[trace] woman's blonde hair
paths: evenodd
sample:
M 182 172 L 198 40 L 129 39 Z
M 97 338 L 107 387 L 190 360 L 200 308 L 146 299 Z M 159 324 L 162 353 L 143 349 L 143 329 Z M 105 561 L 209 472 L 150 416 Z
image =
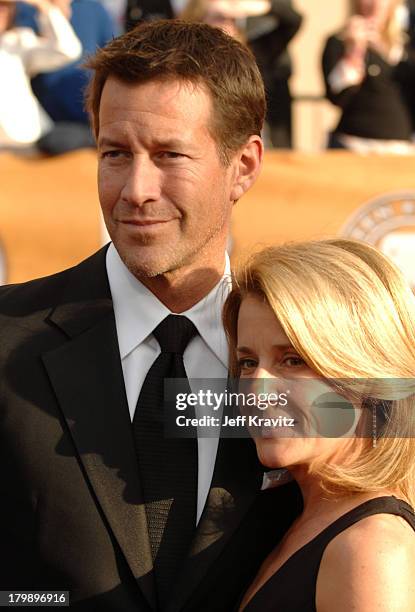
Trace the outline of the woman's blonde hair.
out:
M 370 383 L 370 396 L 388 406 L 388 415 L 383 434 L 375 446 L 368 440 L 357 459 L 344 465 L 325 464 L 309 468 L 320 475 L 323 484 L 328 491 L 347 492 L 379 491 L 391 487 L 414 505 L 415 463 L 415 422 L 413 413 L 415 392 L 415 298 L 403 276 L 387 258 L 375 249 L 360 242 L 343 239 L 331 239 L 271 247 L 253 255 L 235 275 L 233 288 L 224 306 L 223 320 L 229 343 L 231 375 L 238 376 L 236 349 L 237 343 L 237 319 L 242 300 L 248 295 L 256 295 L 268 303 L 296 351 L 315 372 L 326 379 L 349 380 L 352 390 L 354 381 Z
M 384 43 L 390 52 L 395 47 L 404 45 L 407 39 L 407 37 L 400 19 L 400 11 L 404 10 L 405 4 L 405 0 L 390 0 L 390 12 L 384 28 L 381 34 Z M 359 0 L 350 0 L 350 13 L 353 15 L 358 13 Z

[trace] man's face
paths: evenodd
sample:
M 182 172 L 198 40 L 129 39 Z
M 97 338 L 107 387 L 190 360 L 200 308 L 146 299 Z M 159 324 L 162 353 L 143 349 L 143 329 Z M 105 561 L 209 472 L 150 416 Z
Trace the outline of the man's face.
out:
M 226 168 L 221 162 L 216 143 L 209 131 L 212 104 L 210 97 L 203 88 L 172 81 L 152 81 L 142 84 L 126 84 L 112 77 L 105 83 L 100 106 L 100 124 L 98 141 L 99 159 L 98 185 L 100 201 L 108 231 L 121 257 L 135 276 L 139 278 L 152 277 L 186 268 L 189 270 L 209 266 L 211 262 L 223 257 L 234 196 L 233 187 L 237 173 L 236 157 Z

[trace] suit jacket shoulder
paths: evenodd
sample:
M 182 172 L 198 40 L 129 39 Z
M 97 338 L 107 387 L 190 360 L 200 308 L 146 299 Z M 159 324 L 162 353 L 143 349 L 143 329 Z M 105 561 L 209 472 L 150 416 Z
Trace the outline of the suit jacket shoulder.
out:
M 70 297 L 65 295 L 70 281 L 74 280 L 74 286 L 69 289 L 74 297 L 95 298 L 101 296 L 107 296 L 109 290 L 107 284 L 105 264 L 106 246 L 85 260 L 74 266 L 65 270 L 43 277 L 16 284 L 5 285 L 0 287 L 0 316 L 6 316 L 17 317 L 22 316 L 37 309 L 41 310 L 50 307 L 56 306 L 59 302 L 59 298 Z

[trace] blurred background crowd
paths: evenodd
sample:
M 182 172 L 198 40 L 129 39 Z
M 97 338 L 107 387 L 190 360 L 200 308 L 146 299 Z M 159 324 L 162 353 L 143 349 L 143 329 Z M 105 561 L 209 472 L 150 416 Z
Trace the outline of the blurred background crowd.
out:
M 83 92 L 89 76 L 83 65 L 85 58 L 113 37 L 136 26 L 140 21 L 174 17 L 205 22 L 221 28 L 246 43 L 254 53 L 263 76 L 268 98 L 267 124 L 264 136 L 268 148 L 345 148 L 355 151 L 405 154 L 414 152 L 415 113 L 415 0 L 346 0 L 334 3 L 317 2 L 305 12 L 301 0 L 163 0 L 30 0 L 23 2 L 0 0 L 0 72 L 3 82 L 0 104 L 0 148 L 37 150 L 45 154 L 54 155 L 94 145 L 83 103 Z M 337 18 L 342 15 L 345 23 L 336 31 L 326 32 L 330 17 L 327 11 L 330 4 L 337 4 Z M 307 39 L 307 29 L 314 40 L 295 49 L 297 32 Z M 314 56 L 314 65 L 302 54 Z M 293 114 L 294 104 L 299 110 Z

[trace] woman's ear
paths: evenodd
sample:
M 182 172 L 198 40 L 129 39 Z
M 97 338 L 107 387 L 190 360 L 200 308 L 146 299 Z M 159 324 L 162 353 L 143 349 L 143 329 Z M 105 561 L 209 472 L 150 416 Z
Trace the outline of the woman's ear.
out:
M 250 188 L 256 180 L 261 168 L 263 157 L 264 147 L 261 137 L 256 135 L 252 135 L 244 146 L 240 150 L 237 156 L 236 165 L 235 177 L 231 193 L 231 199 L 235 202 L 241 198 Z

